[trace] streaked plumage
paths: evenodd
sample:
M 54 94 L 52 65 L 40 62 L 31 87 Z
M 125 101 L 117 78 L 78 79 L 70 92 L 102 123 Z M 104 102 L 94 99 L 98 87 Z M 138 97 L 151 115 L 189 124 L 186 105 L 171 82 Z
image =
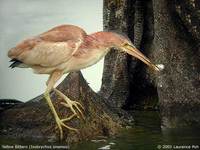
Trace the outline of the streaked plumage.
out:
M 62 97 L 65 101 L 65 103 L 60 103 L 64 106 L 71 109 L 73 113 L 73 115 L 65 119 L 60 119 L 58 116 L 49 96 L 49 92 L 53 89 L 53 87 L 59 78 L 65 73 L 82 69 L 92 65 L 96 63 L 103 57 L 107 54 L 111 47 L 115 47 L 139 59 L 145 63 L 153 69 L 159 72 L 159 68 L 150 62 L 150 60 L 143 55 L 140 51 L 136 49 L 132 43 L 125 37 L 116 33 L 110 32 L 98 32 L 88 35 L 87 35 L 85 31 L 79 27 L 72 25 L 61 25 L 39 35 L 23 41 L 13 48 L 8 52 L 8 56 L 12 59 L 13 63 L 10 66 L 11 68 L 16 67 L 29 67 L 33 69 L 35 73 L 44 74 L 50 74 L 49 80 L 47 82 L 47 88 L 45 93 L 45 97 L 52 111 L 60 131 L 60 137 L 62 140 L 63 134 L 62 126 L 75 131 L 77 130 L 67 126 L 63 121 L 70 120 L 75 116 L 79 118 L 84 116 L 80 108 L 79 107 L 83 109 L 82 105 L 75 101 L 70 100 L 58 90 L 54 89 L 58 95 Z

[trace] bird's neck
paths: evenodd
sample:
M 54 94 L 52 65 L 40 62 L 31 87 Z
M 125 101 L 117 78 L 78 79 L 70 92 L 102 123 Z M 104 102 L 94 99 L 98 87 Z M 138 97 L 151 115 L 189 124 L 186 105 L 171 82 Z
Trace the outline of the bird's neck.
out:
M 83 48 L 90 49 L 96 49 L 103 48 L 105 44 L 99 39 L 95 36 L 87 35 L 84 39 L 80 47 L 81 48 L 82 48 L 85 49 Z
M 119 35 L 115 33 L 110 32 L 106 32 L 100 31 L 102 32 L 97 32 L 86 36 L 84 40 L 84 44 L 88 46 L 92 46 L 98 48 L 106 48 L 115 47 L 121 44 L 122 42 L 123 44 L 123 40 L 120 35 Z

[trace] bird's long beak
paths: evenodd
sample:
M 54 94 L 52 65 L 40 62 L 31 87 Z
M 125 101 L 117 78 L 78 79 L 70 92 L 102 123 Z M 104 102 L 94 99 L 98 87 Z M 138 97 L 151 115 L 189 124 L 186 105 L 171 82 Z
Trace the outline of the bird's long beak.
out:
M 152 63 L 151 62 L 148 58 L 143 55 L 137 48 L 127 43 L 123 45 L 122 45 L 121 49 L 130 55 L 137 58 L 146 64 L 151 68 L 156 71 L 160 71 L 160 68 Z

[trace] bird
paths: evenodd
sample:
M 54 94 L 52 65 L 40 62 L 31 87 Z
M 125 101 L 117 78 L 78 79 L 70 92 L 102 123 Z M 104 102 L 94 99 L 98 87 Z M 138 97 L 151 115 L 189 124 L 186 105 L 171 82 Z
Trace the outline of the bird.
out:
M 59 136 L 62 141 L 63 137 L 63 129 L 66 128 L 70 131 L 78 132 L 78 129 L 68 126 L 67 122 L 76 117 L 80 119 L 84 118 L 84 108 L 81 103 L 70 99 L 60 91 L 54 87 L 56 83 L 63 75 L 74 71 L 78 71 L 93 65 L 101 59 L 109 52 L 111 48 L 115 48 L 132 56 L 135 57 L 143 62 L 151 68 L 156 71 L 160 71 L 160 68 L 152 63 L 151 61 L 138 50 L 128 38 L 118 33 L 113 32 L 109 31 L 99 31 L 91 34 L 87 34 L 82 28 L 75 25 L 66 24 L 60 25 L 38 35 L 24 40 L 8 51 L 8 57 L 11 58 L 10 62 L 13 63 L 9 66 L 12 68 L 18 67 L 19 68 L 32 68 L 34 73 L 39 74 L 48 74 L 49 77 L 46 83 L 46 89 L 44 93 L 44 96 L 49 107 L 52 113 L 56 123 L 59 130 Z M 60 104 L 73 111 L 71 116 L 63 118 L 59 117 L 50 97 L 50 92 L 53 91 L 57 94 L 65 101 Z

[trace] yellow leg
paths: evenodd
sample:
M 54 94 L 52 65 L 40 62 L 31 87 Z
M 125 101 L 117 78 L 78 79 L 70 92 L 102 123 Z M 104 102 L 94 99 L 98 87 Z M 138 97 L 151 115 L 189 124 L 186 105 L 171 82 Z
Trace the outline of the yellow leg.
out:
M 54 91 L 61 97 L 62 97 L 65 102 L 61 102 L 62 105 L 70 109 L 73 113 L 73 115 L 77 116 L 78 118 L 82 117 L 80 118 L 84 119 L 84 116 L 82 110 L 81 112 L 81 108 L 84 112 L 84 108 L 79 102 L 73 101 L 71 100 L 60 91 L 54 88 Z M 77 112 L 76 111 L 75 109 L 77 109 Z M 79 114 L 77 114 L 78 111 Z
M 54 85 L 59 78 L 60 80 L 61 75 L 62 77 L 62 72 L 58 71 L 55 71 L 49 78 L 49 80 L 47 82 L 47 88 L 44 94 L 44 96 L 54 116 L 56 122 L 58 126 L 60 133 L 60 138 L 62 141 L 63 137 L 63 131 L 62 127 L 64 127 L 70 130 L 72 130 L 76 132 L 78 132 L 78 130 L 74 128 L 70 127 L 63 123 L 66 121 L 68 121 L 72 119 L 75 115 L 76 114 L 74 114 L 69 117 L 65 119 L 60 119 L 56 111 L 50 98 L 50 95 L 49 94 L 51 90 L 52 90 Z

